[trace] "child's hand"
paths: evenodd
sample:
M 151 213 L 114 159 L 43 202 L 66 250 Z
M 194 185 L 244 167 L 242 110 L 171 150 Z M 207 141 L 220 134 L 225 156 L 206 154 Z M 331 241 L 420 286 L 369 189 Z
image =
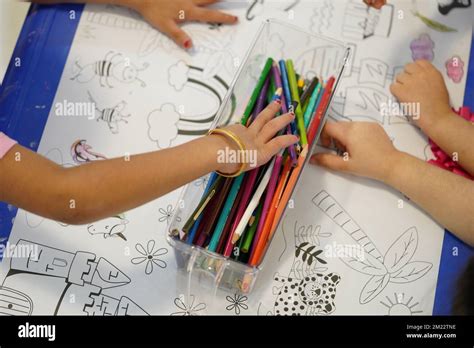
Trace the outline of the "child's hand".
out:
M 369 6 L 373 7 L 377 9 L 379 9 L 387 3 L 387 1 L 385 0 L 364 0 L 364 4 L 365 3 Z
M 191 21 L 207 22 L 229 24 L 234 24 L 238 21 L 237 17 L 212 9 L 207 9 L 202 7 L 219 2 L 221 0 L 124 0 L 124 5 L 132 8 L 139 12 L 149 23 L 167 35 L 181 47 L 188 49 L 192 47 L 192 39 L 180 28 L 179 23 Z
M 232 132 L 239 137 L 243 143 L 248 154 L 248 159 L 254 159 L 256 163 L 247 163 L 246 171 L 265 164 L 282 149 L 294 144 L 299 140 L 297 136 L 293 135 L 283 135 L 275 137 L 278 132 L 285 127 L 296 117 L 290 113 L 275 117 L 276 113 L 280 110 L 281 104 L 277 102 L 273 102 L 262 112 L 248 128 L 239 124 L 229 126 L 224 128 Z M 226 173 L 234 173 L 240 169 L 241 163 L 221 163 L 219 171 Z M 226 140 L 226 146 L 233 150 L 239 150 L 234 142 L 226 138 L 220 137 Z
M 339 149 L 345 152 L 342 157 L 335 154 L 321 153 L 314 155 L 311 159 L 311 164 L 318 164 L 333 170 L 341 171 L 382 181 L 386 181 L 390 172 L 396 161 L 397 154 L 401 154 L 394 147 L 388 136 L 380 125 L 370 122 L 328 122 L 325 126 L 321 138 L 323 146 L 329 147 L 332 139 Z
M 407 64 L 403 73 L 399 74 L 396 78 L 396 82 L 391 85 L 390 89 L 394 96 L 402 103 L 419 103 L 420 115 L 412 115 L 414 120 L 422 130 L 426 133 L 428 128 L 439 122 L 440 119 L 452 113 L 449 102 L 449 95 L 442 75 L 431 63 L 425 60 L 419 60 L 415 62 Z

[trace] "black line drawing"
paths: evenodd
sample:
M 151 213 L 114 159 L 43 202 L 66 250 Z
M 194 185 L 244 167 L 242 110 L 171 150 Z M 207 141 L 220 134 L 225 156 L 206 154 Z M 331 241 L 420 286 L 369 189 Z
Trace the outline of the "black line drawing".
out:
M 357 40 L 364 40 L 375 36 L 387 38 L 390 37 L 393 22 L 394 10 L 394 6 L 389 4 L 384 6 L 379 10 L 372 8 L 357 0 L 350 0 L 347 5 L 345 10 L 343 26 L 342 27 L 342 35 L 347 38 Z
M 363 256 L 350 255 L 340 258 L 345 264 L 360 273 L 371 276 L 360 293 L 359 302 L 365 304 L 371 301 L 381 293 L 389 283 L 395 283 L 400 284 L 413 282 L 419 279 L 428 273 L 432 267 L 432 263 L 421 261 L 411 261 L 418 247 L 418 233 L 416 227 L 412 227 L 406 230 L 388 249 L 383 257 L 381 253 L 373 242 L 361 228 L 330 194 L 323 190 L 313 197 L 312 202 L 348 234 L 356 243 L 362 247 L 364 251 Z
M 97 77 L 101 87 L 107 87 L 111 88 L 115 87 L 111 84 L 111 80 L 124 84 L 131 84 L 137 82 L 143 87 L 146 87 L 146 83 L 140 79 L 139 74 L 149 67 L 149 63 L 144 63 L 141 68 L 130 62 L 128 58 L 124 57 L 122 53 L 118 53 L 113 51 L 109 51 L 105 55 L 103 59 L 82 66 L 77 58 L 74 63 L 73 75 L 70 79 L 79 83 L 87 83 L 93 80 Z
M 130 279 L 109 261 L 90 252 L 78 251 L 74 253 L 21 239 L 16 243 L 15 252 L 18 256 L 13 255 L 8 261 L 10 268 L 0 288 L 0 314 L 9 315 L 35 315 L 42 314 L 65 315 L 149 315 L 142 308 L 129 298 L 125 296 L 118 298 L 105 294 L 108 289 L 122 287 L 130 284 Z M 13 294 L 13 298 L 3 296 Z M 27 256 L 22 255 L 27 252 Z
M 96 118 L 97 122 L 101 121 L 107 124 L 112 134 L 119 134 L 119 123 L 122 122 L 127 124 L 128 120 L 127 119 L 131 117 L 131 114 L 125 114 L 124 111 L 128 104 L 124 101 L 120 102 L 114 106 L 110 107 L 100 108 L 94 98 L 88 90 L 88 95 L 90 100 L 94 105 L 96 111 L 100 114 Z
M 111 28 L 129 30 L 150 30 L 150 26 L 144 21 L 138 13 L 127 8 L 113 5 L 107 5 L 103 7 L 94 7 L 94 9 L 90 11 L 85 11 L 85 15 L 84 17 L 86 22 Z
M 135 246 L 135 248 L 140 255 L 131 259 L 131 263 L 135 265 L 139 265 L 146 262 L 145 267 L 145 274 L 149 275 L 154 271 L 154 265 L 162 269 L 167 267 L 166 261 L 162 260 L 161 256 L 165 255 L 169 252 L 167 248 L 161 248 L 155 249 L 156 242 L 153 240 L 149 240 L 146 246 L 146 250 L 142 244 L 138 243 Z
M 361 66 L 358 77 L 358 82 L 362 84 L 363 83 L 374 83 L 382 87 L 385 87 L 385 83 L 387 79 L 389 66 L 384 62 L 378 59 L 372 58 L 365 58 L 360 61 Z
M 255 18 L 264 14 L 266 5 L 265 0 L 252 0 L 249 5 L 246 12 L 246 16 L 247 21 L 253 21 Z M 302 0 L 283 0 L 283 6 L 281 9 L 282 11 L 287 12 L 294 10 L 300 2 Z M 270 0 L 271 6 L 275 5 Z
M 385 92 L 369 87 L 353 86 L 347 88 L 345 95 L 346 100 L 344 106 L 344 116 L 350 118 L 367 118 L 380 123 L 384 125 L 385 117 L 381 112 L 381 105 L 387 105 L 389 98 Z
M 108 159 L 103 155 L 92 151 L 92 146 L 88 145 L 86 140 L 82 139 L 74 142 L 71 146 L 71 156 L 75 164 L 81 164 L 94 161 Z
M 332 24 L 332 20 L 334 15 L 334 8 L 333 1 L 329 0 L 324 0 L 323 2 L 319 2 L 314 5 L 313 14 L 310 19 L 310 30 L 315 33 L 320 35 L 324 33 L 329 29 Z
M 295 68 L 299 71 L 302 76 L 306 76 L 308 78 L 324 76 L 331 76 L 339 67 L 343 58 L 345 51 L 339 47 L 331 45 L 321 46 L 307 50 L 308 51 L 302 53 L 299 57 L 295 58 Z
M 96 36 L 95 31 L 98 29 L 94 26 L 90 25 L 83 25 L 80 32 L 81 37 L 82 37 L 86 39 L 96 39 Z
M 125 215 L 121 214 L 98 221 L 88 225 L 87 230 L 90 235 L 102 235 L 104 239 L 112 237 L 117 237 L 127 242 L 127 238 L 125 236 L 126 227 L 129 222 L 125 217 Z
M 411 297 L 407 300 L 405 300 L 405 293 L 394 293 L 394 299 L 393 303 L 390 297 L 386 296 L 387 303 L 383 301 L 379 301 L 383 306 L 387 307 L 388 311 L 387 315 L 392 316 L 411 316 L 411 315 L 423 313 L 423 311 L 415 309 L 419 302 L 411 303 L 414 297 Z
M 175 211 L 175 210 L 171 204 L 169 204 L 165 207 L 167 208 L 162 208 L 162 207 L 158 210 L 161 215 L 159 219 L 158 218 L 159 222 L 165 222 L 169 224 L 172 218 Z M 181 221 L 181 217 L 177 216 L 176 218 L 177 222 L 180 222 Z
M 304 225 L 299 225 L 297 220 L 294 225 L 295 251 L 293 262 L 289 273 L 287 277 L 283 277 L 279 273 L 275 273 L 274 280 L 278 282 L 278 285 L 273 287 L 273 293 L 276 297 L 273 314 L 278 315 L 308 315 L 331 314 L 335 309 L 335 301 L 336 288 L 340 281 L 341 277 L 334 273 L 323 274 L 327 271 L 326 267 L 318 267 L 318 261 L 326 262 L 323 259 L 317 260 L 318 255 L 312 256 L 313 261 L 309 262 L 310 254 L 315 247 L 320 245 L 320 238 L 326 238 L 332 234 L 320 232 L 320 226 Z M 314 248 L 309 251 L 308 246 Z
M 333 273 L 325 274 L 316 273 L 316 274 L 299 279 L 288 277 L 281 277 L 278 273 L 274 276 L 275 281 L 282 283 L 281 287 L 273 293 L 277 296 L 274 305 L 274 315 L 313 315 L 330 314 L 335 311 L 335 304 L 336 288 L 342 278 L 338 275 Z
M 450 11 L 456 8 L 463 9 L 471 7 L 471 0 L 438 0 L 438 8 L 439 12 L 443 15 L 448 15 Z
M 24 293 L 6 287 L 0 286 L 0 315 L 24 315 L 28 316 L 32 314 L 33 310 L 33 301 L 29 296 Z
M 196 300 L 195 296 L 191 294 L 187 299 L 183 294 L 174 299 L 174 303 L 178 310 L 177 312 L 171 313 L 172 316 L 176 315 L 177 316 L 190 316 L 199 315 L 199 312 L 206 310 L 206 304 L 201 302 L 195 304 Z
M 245 311 L 248 310 L 249 306 L 247 304 L 248 297 L 244 295 L 237 293 L 236 292 L 233 296 L 227 295 L 226 299 L 230 304 L 226 306 L 226 310 L 231 312 L 233 311 L 236 315 L 240 315 L 241 311 Z
M 180 61 L 170 67 L 168 73 L 170 86 L 174 87 L 176 91 L 182 91 L 198 93 L 202 105 L 208 105 L 204 98 L 209 98 L 209 105 L 213 100 L 214 104 L 206 112 L 199 114 L 187 114 L 178 112 L 180 108 L 187 109 L 184 104 L 180 107 L 170 103 L 163 104 L 159 109 L 154 110 L 149 114 L 147 119 L 148 125 L 148 136 L 151 141 L 155 142 L 158 148 L 166 148 L 172 145 L 173 141 L 180 135 L 191 136 L 198 136 L 206 134 L 212 124 L 223 101 L 223 99 L 229 88 L 228 84 L 220 77 L 217 75 L 207 80 L 203 78 L 203 69 L 198 67 L 187 65 L 184 61 Z M 234 114 L 236 106 L 235 96 L 232 94 L 227 110 L 223 110 L 226 116 L 222 119 L 223 124 L 227 124 Z

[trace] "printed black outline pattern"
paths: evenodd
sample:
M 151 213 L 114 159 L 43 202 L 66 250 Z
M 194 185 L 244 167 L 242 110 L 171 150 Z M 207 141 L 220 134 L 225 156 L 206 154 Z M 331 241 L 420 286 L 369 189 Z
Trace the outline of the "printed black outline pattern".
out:
M 360 304 L 364 304 L 368 303 L 378 296 L 389 283 L 401 284 L 414 282 L 430 271 L 433 266 L 431 262 L 417 261 L 411 261 L 416 252 L 418 244 L 418 233 L 416 227 L 412 227 L 406 230 L 401 236 L 396 239 L 383 256 L 369 237 L 336 200 L 323 189 L 313 197 L 312 202 L 320 209 L 364 250 L 364 257 L 359 258 L 353 255 L 347 255 L 339 259 L 357 272 L 371 276 L 361 291 L 359 299 Z
M 142 243 L 137 243 L 135 246 L 136 251 L 138 252 L 140 256 L 135 257 L 130 260 L 133 265 L 140 265 L 145 263 L 145 274 L 148 275 L 152 274 L 156 265 L 158 268 L 165 269 L 167 266 L 167 262 L 159 258 L 164 255 L 168 254 L 169 250 L 163 247 L 155 249 L 156 241 L 154 240 L 149 240 L 146 244 L 146 249 Z
M 34 283 L 36 277 L 44 277 L 51 280 L 46 289 L 41 289 L 41 282 L 35 282 L 35 286 L 27 289 L 11 289 L 22 296 L 22 300 L 28 298 L 31 304 L 28 314 L 40 314 L 33 312 L 33 302 L 30 297 L 31 292 L 43 291 L 47 292 L 47 297 L 51 298 L 56 290 L 57 296 L 54 313 L 39 313 L 41 314 L 60 315 L 63 309 L 68 315 L 69 296 L 85 292 L 89 294 L 87 298 L 75 299 L 75 302 L 81 301 L 82 311 L 74 314 L 91 315 L 149 315 L 146 311 L 129 298 L 123 295 L 119 298 L 107 295 L 107 289 L 123 287 L 131 283 L 131 279 L 106 259 L 89 252 L 79 251 L 73 253 L 26 240 L 20 239 L 16 244 L 15 250 L 30 250 L 29 257 L 18 257 L 14 255 L 5 262 L 9 263 L 9 269 L 1 285 L 0 289 L 10 289 L 8 284 L 18 276 L 31 276 Z M 18 311 L 23 316 L 25 311 L 15 309 L 19 303 L 10 302 L 5 308 L 5 303 L 0 304 L 0 314 L 13 315 Z
M 121 53 L 110 50 L 105 54 L 103 59 L 96 60 L 91 63 L 82 66 L 77 58 L 74 62 L 73 75 L 70 80 L 83 84 L 90 82 L 97 78 L 101 87 L 115 88 L 111 83 L 111 80 L 123 84 L 130 84 L 138 82 L 142 88 L 146 87 L 146 83 L 139 78 L 139 73 L 145 70 L 150 66 L 148 62 L 143 63 L 142 67 L 139 67 L 133 63 Z
M 379 303 L 384 306 L 388 309 L 387 316 L 402 315 L 409 315 L 420 314 L 424 312 L 415 308 L 420 302 L 412 303 L 413 297 L 412 295 L 405 303 L 404 301 L 405 293 L 394 293 L 394 303 L 389 296 L 385 296 L 388 303 L 381 301 Z M 399 313 L 391 313 L 396 307 Z

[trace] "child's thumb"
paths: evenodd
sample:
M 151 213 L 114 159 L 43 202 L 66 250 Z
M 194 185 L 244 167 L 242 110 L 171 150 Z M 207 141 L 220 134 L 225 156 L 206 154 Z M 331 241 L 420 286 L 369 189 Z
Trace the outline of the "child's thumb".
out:
M 346 161 L 341 157 L 337 155 L 333 154 L 325 153 L 319 153 L 321 154 L 316 154 L 311 157 L 310 162 L 312 164 L 319 165 L 335 171 L 346 171 L 347 169 L 347 161 Z

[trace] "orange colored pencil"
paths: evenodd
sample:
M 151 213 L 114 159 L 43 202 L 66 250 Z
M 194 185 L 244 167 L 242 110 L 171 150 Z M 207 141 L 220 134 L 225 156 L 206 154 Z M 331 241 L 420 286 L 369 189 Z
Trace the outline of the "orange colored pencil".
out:
M 253 242 L 250 254 L 249 262 L 252 266 L 252 261 L 260 244 L 268 239 L 267 237 L 272 225 L 275 214 L 278 206 L 278 202 L 283 193 L 285 185 L 289 176 L 290 171 L 292 168 L 292 159 L 288 156 L 282 171 L 278 184 L 271 202 L 270 209 L 265 220 L 264 226 L 261 235 L 259 239 Z
M 271 228 L 266 232 L 267 239 L 261 238 L 258 242 L 257 248 L 253 256 L 250 261 L 250 265 L 254 266 L 258 264 L 267 245 L 269 240 L 271 240 L 273 235 L 290 198 L 294 188 L 295 187 L 304 164 L 306 157 L 308 154 L 308 145 L 305 145 L 298 159 L 297 166 L 292 170 L 290 178 L 289 176 L 288 182 L 278 203 L 278 206 L 274 214 L 274 218 L 268 223 L 271 223 Z

